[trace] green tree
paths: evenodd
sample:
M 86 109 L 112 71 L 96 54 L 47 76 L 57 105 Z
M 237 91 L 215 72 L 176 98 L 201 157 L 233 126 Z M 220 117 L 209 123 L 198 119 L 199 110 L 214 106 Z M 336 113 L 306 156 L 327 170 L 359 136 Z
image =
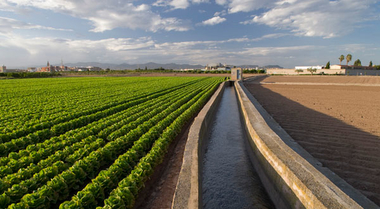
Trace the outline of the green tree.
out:
M 301 69 L 297 69 L 294 71 L 298 74 L 304 71 Z
M 312 76 L 317 70 L 318 69 L 309 68 L 306 70 L 309 71 L 311 74 Z
M 348 64 L 352 59 L 352 55 L 350 54 L 349 54 L 346 56 L 347 66 Z
M 369 62 L 369 67 L 372 67 L 373 65 L 372 61 Z
M 358 59 L 354 62 L 354 66 L 362 66 L 361 63 L 360 59 Z
M 340 66 L 341 64 L 341 62 L 345 59 L 344 55 L 342 55 L 338 58 L 340 62 Z
M 325 69 L 330 69 L 330 61 L 328 61 L 325 67 Z

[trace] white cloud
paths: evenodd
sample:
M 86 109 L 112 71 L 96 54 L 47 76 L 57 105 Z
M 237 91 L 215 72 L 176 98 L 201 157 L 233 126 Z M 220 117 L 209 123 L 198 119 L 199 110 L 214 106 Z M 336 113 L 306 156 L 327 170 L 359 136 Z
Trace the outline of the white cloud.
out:
M 192 4 L 190 3 L 194 4 L 207 3 L 210 1 L 208 0 L 157 0 L 156 2 L 151 5 L 156 6 L 163 7 L 170 6 L 171 8 L 171 10 L 180 9 L 186 9 Z
M 223 5 L 227 4 L 228 2 L 228 0 L 215 0 L 216 4 Z
M 238 43 L 245 42 L 250 42 L 251 40 L 247 38 L 233 38 L 231 39 L 215 41 L 194 41 L 174 42 L 168 42 L 159 44 L 155 44 L 155 48 L 160 49 L 165 49 L 171 51 L 180 50 L 199 49 L 209 49 L 222 44 L 234 42 Z
M 132 38 L 113 38 L 97 40 L 93 40 L 85 39 L 81 40 L 48 38 L 25 38 L 15 35 L 0 42 L 0 63 L 10 66 L 15 66 L 20 65 L 20 58 L 22 58 L 22 65 L 32 66 L 35 65 L 44 65 L 48 59 L 52 63 L 59 63 L 61 58 L 66 62 L 93 61 L 107 63 L 119 63 L 123 62 L 134 63 L 156 62 L 163 63 L 175 62 L 176 63 L 197 63 L 206 64 L 212 62 L 220 62 L 230 64 L 256 64 L 261 65 L 274 64 L 278 64 L 284 67 L 292 67 L 303 64 L 307 65 L 323 64 L 342 53 L 351 53 L 356 57 L 361 59 L 364 64 L 369 62 L 363 57 L 374 58 L 374 53 L 378 51 L 378 46 L 368 45 L 363 46 L 359 44 L 328 46 L 303 45 L 289 46 L 281 46 L 247 47 L 244 43 L 254 42 L 256 39 L 249 39 L 245 37 L 214 41 L 203 41 L 171 42 L 159 43 L 150 37 Z M 237 44 L 241 43 L 242 47 L 231 48 L 226 49 L 228 43 L 232 43 Z M 273 38 L 280 35 L 270 35 L 260 37 Z M 289 59 L 292 57 L 298 59 Z
M 216 12 L 215 11 L 214 16 L 223 16 L 227 15 L 227 11 L 225 10 L 220 11 L 222 12 Z
M 178 59 L 180 61 L 186 59 L 188 63 L 195 61 L 200 62 L 200 58 L 205 61 L 207 57 L 216 59 L 218 54 L 225 54 L 224 50 L 217 50 L 223 48 L 223 44 L 230 43 L 239 43 L 256 41 L 245 37 L 214 41 L 195 41 L 173 42 L 158 43 L 150 37 L 132 38 L 112 38 L 96 40 L 82 39 L 78 40 L 68 39 L 46 38 L 41 37 L 33 38 L 26 38 L 14 35 L 0 42 L 0 53 L 4 55 L 6 51 L 18 51 L 18 54 L 26 61 L 29 59 L 43 63 L 47 60 L 51 60 L 55 57 L 62 57 L 66 60 L 70 60 L 70 62 L 84 61 L 117 62 L 130 61 L 138 58 L 153 62 L 155 58 L 165 56 L 166 60 Z M 258 55 L 263 53 L 264 49 L 271 51 L 284 51 L 284 49 L 278 48 L 267 48 L 255 48 L 252 50 L 246 49 L 238 50 L 235 54 L 245 55 L 252 54 L 257 49 L 254 54 Z M 207 54 L 212 50 L 215 54 L 213 55 Z M 2 59 L 7 60 L 6 58 L 0 57 Z
M 210 1 L 208 0 L 192 0 L 192 3 L 197 4 L 203 3 L 207 3 Z
M 149 47 L 154 45 L 154 41 L 150 39 L 152 38 L 147 37 L 144 37 L 136 39 L 128 38 L 120 38 L 116 39 L 114 38 L 98 40 L 68 40 L 64 41 L 69 47 L 75 50 L 89 50 L 97 48 L 103 48 L 107 50 L 107 51 L 111 51 L 115 52 L 140 49 Z
M 207 20 L 203 21 L 202 20 L 202 25 L 214 25 L 219 24 L 227 20 L 225 19 L 227 18 L 219 17 L 221 16 L 216 16 L 214 17 L 213 17 Z
M 16 8 L 25 8 L 32 7 L 54 11 L 88 20 L 91 22 L 94 27 L 91 31 L 96 32 L 102 32 L 118 28 L 122 28 L 141 29 L 155 32 L 159 30 L 173 31 L 185 31 L 191 29 L 188 21 L 181 20 L 174 17 L 166 18 L 161 17 L 161 15 L 152 11 L 149 5 L 145 4 L 134 4 L 132 0 L 121 1 L 119 0 L 97 1 L 81 0 L 82 1 L 72 0 L 6 0 L 7 4 L 4 3 L 0 4 L 0 9 L 8 8 L 12 6 Z M 176 4 L 177 1 L 188 1 L 186 0 L 173 0 L 177 6 L 181 7 L 180 3 Z
M 158 7 L 163 7 L 168 5 L 169 1 L 167 0 L 158 0 L 151 5 Z
M 14 8 L 11 6 L 5 1 L 0 1 L 0 11 L 14 11 Z
M 152 5 L 157 6 L 171 6 L 173 10 L 176 9 L 184 9 L 188 8 L 191 4 L 197 4 L 206 3 L 210 1 L 208 0 L 158 0 Z
M 234 39 L 229 39 L 225 42 L 250 42 L 251 40 L 247 38 L 232 38 Z
M 243 38 L 241 39 L 233 39 L 221 41 L 203 41 L 181 42 L 157 44 L 155 46 L 154 51 L 162 53 L 161 56 L 169 57 L 174 54 L 178 55 L 171 59 L 186 62 L 193 62 L 206 64 L 213 62 L 220 62 L 230 64 L 256 64 L 260 65 L 277 64 L 286 67 L 294 67 L 294 60 L 288 57 L 297 57 L 297 62 L 302 63 L 308 63 L 319 64 L 319 61 L 309 61 L 317 57 L 312 53 L 319 53 L 326 50 L 325 46 L 304 45 L 298 46 L 274 47 L 247 47 L 243 48 L 226 50 L 218 46 L 223 43 L 240 41 L 245 42 L 250 40 Z
M 322 48 L 324 48 L 323 46 L 305 45 L 301 46 L 297 46 L 281 47 L 256 47 L 246 48 L 240 52 L 238 52 L 238 54 L 245 55 L 252 55 L 250 56 L 257 55 L 265 56 L 272 55 L 285 54 L 290 53 L 294 51 L 305 51 L 314 50 Z
M 286 36 L 288 36 L 291 34 L 281 33 L 276 33 L 274 34 L 268 34 L 261 36 L 262 37 L 252 39 L 251 41 L 260 41 L 266 39 L 274 39 Z
M 263 8 L 266 8 L 273 4 L 277 0 L 215 0 L 216 4 L 222 5 L 226 5 L 228 7 L 228 11 L 229 13 L 248 12 L 256 10 Z
M 48 60 L 54 62 L 54 58 L 58 59 L 62 58 L 67 61 L 73 62 L 88 61 L 113 62 L 117 62 L 136 58 L 136 51 L 140 51 L 154 46 L 154 41 L 149 37 L 142 37 L 137 39 L 127 38 L 115 38 L 96 40 L 78 40 L 68 39 L 46 38 L 40 37 L 28 39 L 14 35 L 0 42 L 0 53 L 3 55 L 0 59 L 4 64 L 9 65 L 16 63 L 20 63 L 20 58 L 21 56 L 24 64 L 31 64 L 40 65 L 44 63 Z M 15 52 L 19 56 L 14 56 Z M 56 60 L 57 63 L 60 60 Z
M 271 5 L 268 11 L 254 17 L 250 20 L 242 22 L 244 24 L 251 24 L 255 23 L 264 24 L 276 28 L 290 30 L 300 36 L 318 36 L 328 38 L 344 35 L 354 30 L 358 23 L 365 21 L 371 17 L 371 4 L 375 3 L 378 1 L 370 0 L 364 0 L 360 1 L 352 0 L 341 0 L 337 1 L 321 0 L 311 0 L 307 1 L 295 0 L 283 0 Z M 229 11 L 240 11 L 236 6 L 235 9 L 230 5 Z
M 264 8 L 270 5 L 275 1 L 273 0 L 230 0 L 229 7 L 229 13 L 246 12 L 247 12 L 260 9 L 260 8 Z
M 168 4 L 174 8 L 175 9 L 185 9 L 191 4 L 186 0 L 171 0 Z
M 14 36 L 6 39 L 0 43 L 0 54 L 13 54 L 8 52 L 17 52 L 20 58 L 22 56 L 25 63 L 34 63 L 39 65 L 47 60 L 54 62 L 53 58 L 62 58 L 68 62 L 91 61 L 120 63 L 118 62 L 138 62 L 138 60 L 142 60 L 141 62 L 153 61 L 160 62 L 169 62 L 206 63 L 229 57 L 231 63 L 235 55 L 244 56 L 251 56 L 248 49 L 240 49 L 236 52 L 222 49 L 224 44 L 234 42 L 239 43 L 252 41 L 247 38 L 238 38 L 216 41 L 205 41 L 171 42 L 158 43 L 149 37 L 142 37 L 137 39 L 129 38 L 115 38 L 96 40 L 90 40 L 86 39 L 82 40 L 47 38 L 40 37 L 28 39 L 14 35 Z M 10 62 L 18 63 L 17 59 L 5 56 L 0 58 L 0 62 L 6 64 Z
M 70 29 L 64 29 L 49 27 L 27 23 L 10 18 L 2 17 L 0 17 L 0 34 L 10 34 L 16 29 L 38 29 L 49 30 L 68 31 L 73 31 Z

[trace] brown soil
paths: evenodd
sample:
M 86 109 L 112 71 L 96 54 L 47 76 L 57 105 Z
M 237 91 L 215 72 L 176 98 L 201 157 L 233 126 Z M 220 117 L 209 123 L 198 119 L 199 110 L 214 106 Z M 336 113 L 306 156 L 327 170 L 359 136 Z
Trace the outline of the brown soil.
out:
M 299 83 L 297 82 L 304 83 L 335 83 L 356 84 L 380 84 L 380 76 L 272 76 L 264 79 L 263 82 L 294 82 Z M 380 70 L 379 73 L 380 75 Z
M 338 77 L 333 76 L 281 77 L 271 77 L 257 79 L 253 82 L 247 79 L 244 84 L 252 94 L 274 118 L 288 133 L 295 140 L 311 154 L 326 166 L 377 204 L 380 206 L 380 86 L 363 86 L 315 85 L 309 83 L 331 83 L 380 84 L 380 77 Z M 301 82 L 308 83 L 308 85 L 287 85 L 259 84 L 260 81 L 269 82 Z

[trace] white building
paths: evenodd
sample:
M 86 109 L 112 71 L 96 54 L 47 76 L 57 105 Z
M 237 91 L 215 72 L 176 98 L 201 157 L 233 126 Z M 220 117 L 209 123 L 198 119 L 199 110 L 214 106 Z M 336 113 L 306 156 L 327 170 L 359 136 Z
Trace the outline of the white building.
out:
M 27 72 L 37 72 L 37 68 L 35 67 L 28 67 L 27 70 Z
M 320 69 L 324 69 L 325 66 L 321 66 L 317 65 L 318 66 L 295 66 L 295 69 L 298 70 L 306 70 L 311 68 L 312 69 L 318 69 L 316 70 Z
M 75 67 L 74 71 L 102 71 L 102 68 L 98 67 L 90 66 L 86 66 L 88 67 Z

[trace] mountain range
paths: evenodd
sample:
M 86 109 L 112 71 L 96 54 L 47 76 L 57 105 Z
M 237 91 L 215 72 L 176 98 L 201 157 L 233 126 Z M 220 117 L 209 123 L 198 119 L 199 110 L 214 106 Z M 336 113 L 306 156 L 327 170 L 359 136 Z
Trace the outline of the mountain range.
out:
M 74 67 L 74 66 L 81 67 L 92 66 L 99 67 L 105 69 L 109 68 L 113 70 L 123 70 L 128 69 L 132 70 L 140 68 L 143 69 L 147 68 L 148 69 L 154 69 L 162 67 L 162 68 L 169 69 L 202 69 L 206 66 L 203 65 L 179 64 L 174 63 L 162 64 L 151 62 L 150 62 L 143 64 L 130 64 L 126 63 L 118 64 L 105 63 L 95 62 L 78 62 L 76 63 L 64 63 L 65 66 L 69 66 Z M 240 65 L 235 67 L 249 68 L 253 68 L 260 67 L 257 65 Z M 281 66 L 275 65 L 266 65 L 268 66 L 263 66 L 263 68 L 282 68 Z M 61 64 L 57 64 L 55 65 L 59 65 Z M 230 65 L 233 66 L 235 65 Z

